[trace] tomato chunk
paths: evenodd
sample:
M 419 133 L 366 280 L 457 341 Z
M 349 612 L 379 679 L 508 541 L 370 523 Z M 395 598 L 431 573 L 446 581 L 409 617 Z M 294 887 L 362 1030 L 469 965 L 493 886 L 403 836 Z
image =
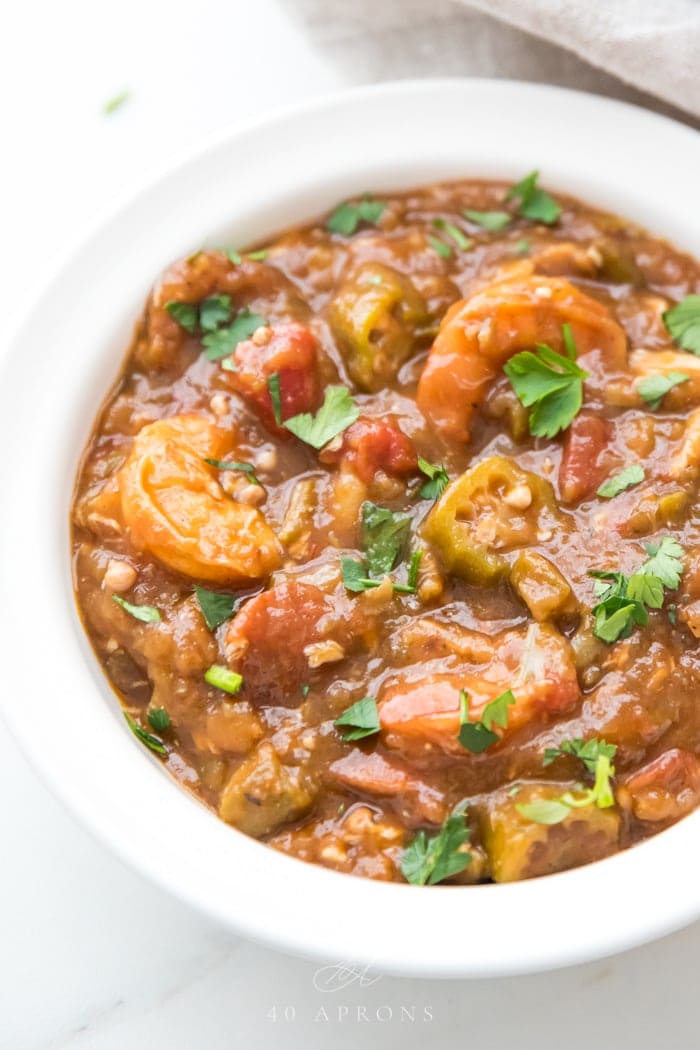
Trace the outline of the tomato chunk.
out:
M 568 503 L 574 503 L 593 495 L 606 477 L 605 453 L 611 440 L 612 428 L 609 422 L 597 416 L 584 412 L 577 416 L 566 433 L 562 458 L 559 473 L 559 486 L 562 499 Z
M 575 703 L 580 694 L 572 652 L 567 641 L 553 629 L 545 625 L 532 625 L 526 630 L 509 630 L 492 639 L 494 656 L 491 662 L 478 668 L 398 681 L 384 691 L 379 704 L 380 723 L 387 745 L 403 749 L 423 748 L 427 742 L 447 752 L 458 754 L 466 753 L 458 738 L 460 726 L 460 690 L 465 690 L 469 697 L 469 719 L 479 721 L 487 703 L 511 688 L 517 702 L 508 709 L 508 723 L 505 730 L 494 728 L 500 735 L 507 734 L 536 718 L 543 718 L 564 711 Z
M 259 337 L 257 332 L 252 338 L 240 342 L 232 353 L 236 371 L 228 373 L 233 387 L 252 405 L 271 431 L 281 436 L 290 436 L 289 430 L 277 425 L 268 382 L 273 373 L 279 375 L 281 418 L 285 420 L 300 413 L 314 410 L 319 404 L 319 384 L 317 374 L 317 343 L 313 334 L 304 325 L 295 322 L 264 327 Z
M 369 486 L 374 482 L 378 473 L 382 472 L 393 477 L 402 477 L 414 473 L 417 469 L 417 453 L 411 440 L 393 420 L 380 420 L 360 418 L 345 431 L 339 448 L 323 450 L 320 457 L 323 463 L 342 463 L 348 466 L 360 480 Z

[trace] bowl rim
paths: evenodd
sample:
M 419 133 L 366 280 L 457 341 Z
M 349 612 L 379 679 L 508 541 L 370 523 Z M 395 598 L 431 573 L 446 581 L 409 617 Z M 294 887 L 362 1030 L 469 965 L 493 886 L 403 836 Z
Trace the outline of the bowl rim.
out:
M 31 410 L 43 424 L 21 444 L 33 471 L 8 455 L 0 463 L 0 491 L 13 493 L 18 505 L 35 508 L 30 521 L 16 513 L 0 519 L 0 577 L 13 600 L 0 607 L 0 636 L 7 667 L 0 713 L 41 778 L 90 831 L 124 861 L 217 922 L 264 944 L 316 959 L 371 965 L 386 973 L 437 977 L 510 975 L 548 969 L 620 951 L 678 928 L 700 916 L 700 890 L 683 860 L 696 850 L 700 811 L 639 846 L 588 866 L 524 883 L 429 889 L 353 878 L 287 857 L 229 828 L 174 784 L 155 761 L 133 746 L 93 656 L 74 611 L 68 611 L 67 508 L 79 451 L 92 425 L 87 405 L 101 403 L 124 348 L 153 274 L 156 258 L 163 267 L 196 235 L 233 224 L 241 244 L 277 232 L 290 212 L 311 218 L 345 195 L 368 188 L 359 181 L 370 177 L 375 190 L 419 186 L 438 176 L 513 177 L 543 162 L 547 184 L 626 215 L 700 255 L 700 224 L 689 211 L 692 176 L 700 160 L 700 138 L 690 128 L 626 103 L 551 86 L 466 78 L 405 81 L 366 86 L 282 108 L 215 135 L 127 198 L 67 255 L 8 341 L 0 362 L 0 433 L 10 445 Z M 41 586 L 43 615 L 52 626 L 42 648 L 52 687 L 23 672 L 36 660 L 28 630 Z M 38 363 L 62 349 L 73 363 L 42 388 L 29 382 L 21 360 L 25 346 L 35 347 Z M 243 201 L 232 208 L 234 219 L 220 211 L 232 165 Z M 475 145 L 447 140 L 467 112 Z M 673 893 L 662 892 L 670 854 L 675 860 Z M 359 141 L 377 152 L 359 162 L 353 155 Z M 417 145 L 401 138 L 407 121 L 421 136 Z M 284 172 L 270 171 L 266 159 L 284 154 Z M 652 192 L 663 179 L 673 187 L 660 201 Z M 185 215 L 176 210 L 186 188 L 193 196 Z M 94 360 L 75 356 L 95 344 L 102 348 Z M 556 157 L 565 144 L 576 153 L 575 161 Z M 14 555 L 27 545 L 33 554 L 29 564 Z M 642 148 L 650 136 L 657 146 L 655 157 Z M 308 898 L 323 916 L 298 906 Z M 117 304 L 110 306 L 109 286 L 118 287 Z M 48 455 L 44 427 L 53 434 Z M 649 171 L 635 167 L 646 156 Z M 300 138 L 308 153 L 297 157 Z M 119 774 L 119 792 L 109 784 Z

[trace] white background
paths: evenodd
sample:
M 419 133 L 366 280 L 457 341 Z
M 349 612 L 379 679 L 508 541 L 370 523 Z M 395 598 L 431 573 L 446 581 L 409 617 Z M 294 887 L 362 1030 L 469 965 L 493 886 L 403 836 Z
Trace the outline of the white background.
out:
M 698 1045 L 695 972 L 700 942 L 700 925 L 624 956 L 552 974 L 500 981 L 435 983 L 384 978 L 332 992 L 316 990 L 315 967 L 231 938 L 125 869 L 72 822 L 29 769 L 10 736 L 0 727 L 0 1046 L 4 1050 L 113 1050 L 284 1047 L 403 1047 L 468 1045 L 490 1050 L 614 1048 L 618 1050 L 690 1050 Z M 21 1 L 3 18 L 0 58 L 2 151 L 0 209 L 0 283 L 5 327 L 11 327 L 62 257 L 90 226 L 146 179 L 227 123 L 243 120 L 272 106 L 310 97 L 362 80 L 412 75 L 475 73 L 548 79 L 639 100 L 639 96 L 554 48 L 476 16 L 456 12 L 447 0 L 378 2 L 370 23 L 343 0 L 200 0 L 197 4 L 99 0 Z M 122 89 L 130 90 L 129 102 L 109 117 L 102 114 L 103 103 Z M 26 630 L 48 631 L 38 594 L 36 619 Z M 26 668 L 27 675 L 41 673 L 51 689 L 50 668 Z M 13 512 L 11 493 L 1 494 L 3 513 Z M 673 893 L 673 871 L 658 892 Z M 313 902 L 298 902 L 315 922 Z M 26 347 L 27 367 L 31 373 L 32 347 Z M 566 922 L 554 914 L 542 921 Z

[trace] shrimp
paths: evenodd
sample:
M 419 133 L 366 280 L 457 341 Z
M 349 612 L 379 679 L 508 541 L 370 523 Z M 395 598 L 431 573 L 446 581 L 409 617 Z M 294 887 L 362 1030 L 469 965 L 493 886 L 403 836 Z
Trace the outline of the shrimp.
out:
M 534 349 L 537 343 L 545 343 L 561 353 L 563 345 L 562 325 L 568 323 L 580 356 L 589 357 L 585 367 L 595 366 L 596 354 L 605 359 L 607 370 L 623 370 L 626 362 L 626 335 L 603 304 L 585 294 L 564 278 L 529 275 L 493 284 L 469 298 L 456 302 L 444 317 L 418 386 L 417 402 L 424 415 L 444 437 L 465 441 L 469 439 L 473 412 L 484 400 L 489 386 L 510 357 L 520 351 Z
M 216 479 L 216 470 L 205 462 L 206 458 L 220 458 L 231 445 L 230 435 L 196 414 L 172 416 L 145 426 L 136 437 L 131 451 L 118 476 L 122 515 L 134 546 L 148 553 L 171 569 L 190 577 L 221 585 L 240 585 L 265 576 L 278 567 L 282 553 L 281 545 L 260 511 L 252 507 L 238 503 L 226 496 Z
M 508 630 L 491 640 L 494 656 L 490 663 L 479 668 L 431 674 L 415 681 L 402 676 L 383 690 L 378 707 L 380 725 L 387 746 L 405 751 L 422 751 L 431 744 L 449 753 L 466 754 L 458 739 L 460 728 L 460 690 L 468 693 L 470 721 L 478 721 L 488 703 L 512 687 L 517 702 L 509 709 L 507 728 L 501 732 L 510 733 L 534 719 L 567 710 L 579 699 L 580 691 L 569 643 L 551 627 L 532 624 L 524 632 L 519 629 Z

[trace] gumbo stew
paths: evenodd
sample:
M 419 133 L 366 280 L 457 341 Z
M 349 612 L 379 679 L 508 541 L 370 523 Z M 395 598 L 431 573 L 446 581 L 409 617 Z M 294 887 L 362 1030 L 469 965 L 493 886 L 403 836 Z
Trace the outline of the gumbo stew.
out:
M 700 515 L 700 264 L 629 222 L 541 188 L 535 172 L 514 186 L 472 180 L 343 203 L 326 219 L 281 235 L 259 250 L 203 249 L 165 271 L 150 296 L 119 380 L 101 411 L 80 469 L 73 508 L 74 578 L 82 618 L 132 731 L 180 783 L 236 828 L 298 858 L 361 876 L 422 884 L 519 880 L 594 861 L 656 833 L 694 809 L 700 797 Z

